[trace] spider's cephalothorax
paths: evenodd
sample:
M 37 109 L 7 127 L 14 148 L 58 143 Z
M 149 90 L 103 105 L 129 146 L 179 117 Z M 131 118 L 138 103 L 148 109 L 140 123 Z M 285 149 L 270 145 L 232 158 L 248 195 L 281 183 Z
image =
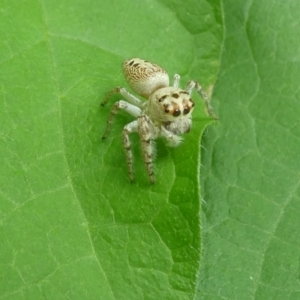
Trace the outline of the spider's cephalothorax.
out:
M 110 131 L 114 117 L 119 109 L 125 110 L 125 111 L 138 119 L 126 125 L 123 130 L 123 145 L 125 150 L 130 180 L 134 181 L 133 162 L 129 133 L 138 132 L 140 136 L 143 155 L 150 182 L 154 184 L 155 178 L 153 171 L 153 144 L 151 141 L 161 136 L 166 139 L 169 145 L 176 146 L 180 143 L 182 139 L 180 135 L 189 131 L 192 123 L 191 116 L 194 107 L 194 103 L 191 97 L 192 90 L 196 89 L 204 101 L 209 115 L 216 119 L 218 119 L 211 108 L 209 99 L 203 91 L 198 82 L 194 81 L 189 81 L 185 89 L 179 88 L 180 75 L 175 74 L 173 86 L 169 86 L 169 77 L 165 70 L 153 63 L 137 58 L 127 60 L 123 64 L 123 69 L 126 80 L 132 89 L 141 96 L 147 99 L 147 101 L 142 101 L 130 93 L 123 87 L 116 87 L 106 95 L 102 105 L 106 104 L 110 96 L 115 93 L 120 93 L 126 101 L 120 100 L 113 105 L 107 124 L 103 139 L 107 137 Z

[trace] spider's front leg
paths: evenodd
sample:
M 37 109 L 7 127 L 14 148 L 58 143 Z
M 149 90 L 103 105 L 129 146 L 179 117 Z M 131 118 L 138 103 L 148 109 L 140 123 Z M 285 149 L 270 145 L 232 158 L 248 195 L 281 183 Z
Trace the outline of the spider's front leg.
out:
M 211 117 L 217 120 L 219 119 L 218 117 L 213 111 L 210 101 L 210 99 L 204 91 L 199 83 L 193 80 L 189 81 L 185 89 L 185 91 L 189 93 L 191 95 L 192 90 L 195 88 L 203 100 L 205 104 L 207 112 Z
M 123 145 L 125 152 L 128 170 L 130 181 L 133 182 L 134 180 L 133 161 L 133 157 L 131 147 L 131 143 L 129 138 L 129 134 L 133 132 L 137 132 L 138 130 L 138 123 L 137 121 L 133 121 L 125 126 L 123 130 L 122 137 L 123 141 Z
M 138 107 L 126 102 L 127 101 L 120 100 L 115 103 L 112 108 L 108 119 L 107 122 L 107 126 L 105 132 L 102 137 L 102 139 L 104 139 L 109 135 L 114 118 L 117 113 L 118 109 L 121 109 L 125 111 L 135 117 L 139 116 L 141 112 L 141 109 Z
M 141 145 L 144 161 L 150 181 L 153 185 L 155 182 L 155 177 L 153 169 L 153 148 L 151 144 L 152 141 L 151 138 L 157 135 L 156 134 L 155 132 L 150 132 L 155 130 L 155 128 L 148 116 L 144 115 L 140 115 L 137 120 L 138 126 L 138 130 L 141 142 Z
M 173 87 L 174 87 L 178 88 L 179 86 L 180 79 L 180 75 L 176 74 L 174 76 Z
M 102 106 L 106 105 L 106 104 L 111 96 L 118 93 L 122 95 L 126 101 L 127 100 L 130 103 L 134 105 L 135 106 L 139 106 L 137 107 L 142 108 L 143 106 L 143 102 L 135 96 L 133 95 L 124 88 L 119 86 L 106 93 L 104 100 L 101 103 Z

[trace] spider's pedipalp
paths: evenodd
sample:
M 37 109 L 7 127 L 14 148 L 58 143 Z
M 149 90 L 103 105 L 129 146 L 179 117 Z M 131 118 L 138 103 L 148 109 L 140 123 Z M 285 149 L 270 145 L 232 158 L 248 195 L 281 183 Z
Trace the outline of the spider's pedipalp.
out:
M 164 137 L 167 141 L 168 145 L 172 147 L 177 147 L 183 140 L 184 139 L 180 136 L 170 131 L 163 127 L 161 133 L 162 137 Z

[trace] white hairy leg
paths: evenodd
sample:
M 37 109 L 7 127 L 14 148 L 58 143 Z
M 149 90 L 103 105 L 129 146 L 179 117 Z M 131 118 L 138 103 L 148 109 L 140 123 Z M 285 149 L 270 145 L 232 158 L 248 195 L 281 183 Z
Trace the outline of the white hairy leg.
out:
M 140 137 L 141 144 L 144 161 L 149 178 L 152 185 L 155 181 L 155 179 L 153 169 L 153 148 L 151 142 L 152 135 L 151 132 L 153 125 L 150 119 L 145 115 L 140 115 L 137 120 L 138 124 L 138 130 Z
M 134 180 L 133 161 L 133 157 L 131 147 L 131 143 L 129 138 L 129 134 L 133 132 L 137 132 L 138 124 L 138 122 L 137 121 L 133 121 L 125 126 L 123 130 L 122 136 L 123 140 L 123 145 L 125 152 L 128 170 L 129 176 L 130 181 L 133 182 Z
M 141 108 L 143 107 L 144 103 L 145 102 L 143 102 L 135 96 L 128 92 L 125 88 L 121 87 L 115 87 L 115 88 L 107 93 L 104 99 L 101 104 L 103 106 L 107 103 L 109 98 L 113 95 L 118 93 L 122 95 L 126 101 L 127 100 L 130 103 Z
M 185 91 L 189 93 L 191 95 L 193 89 L 195 89 L 199 94 L 203 100 L 205 104 L 206 108 L 208 114 L 215 119 L 219 119 L 218 118 L 213 111 L 210 101 L 210 99 L 207 95 L 203 90 L 201 86 L 197 81 L 192 80 L 190 81 L 189 81 L 185 89 Z
M 131 115 L 135 117 L 139 116 L 141 114 L 141 110 L 140 108 L 129 103 L 125 101 L 121 100 L 114 104 L 112 108 L 107 122 L 107 126 L 105 132 L 102 137 L 102 139 L 104 139 L 109 135 L 114 118 L 117 113 L 119 109 L 121 109 L 125 111 Z
M 180 75 L 176 74 L 175 73 L 174 78 L 173 87 L 177 87 L 176 88 L 179 86 L 180 79 Z

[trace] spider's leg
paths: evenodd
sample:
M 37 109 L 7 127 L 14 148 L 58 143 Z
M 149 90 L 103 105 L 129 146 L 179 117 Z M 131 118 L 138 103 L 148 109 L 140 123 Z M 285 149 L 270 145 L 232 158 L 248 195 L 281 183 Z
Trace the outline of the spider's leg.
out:
M 169 146 L 174 147 L 178 146 L 182 141 L 183 139 L 182 137 L 177 135 L 163 127 L 161 127 L 161 133 L 160 131 L 161 136 L 165 138 L 167 141 Z
M 105 132 L 102 137 L 102 139 L 104 139 L 109 135 L 114 118 L 117 113 L 118 109 L 121 109 L 125 111 L 135 117 L 139 116 L 141 114 L 141 110 L 140 108 L 129 103 L 125 101 L 121 100 L 117 102 L 112 106 L 112 108 L 109 117 L 107 121 L 107 126 Z
M 133 162 L 133 157 L 131 147 L 131 143 L 129 138 L 129 134 L 133 132 L 137 132 L 138 130 L 138 123 L 137 121 L 133 121 L 125 126 L 123 130 L 122 136 L 123 140 L 123 145 L 125 152 L 128 170 L 130 181 L 132 182 L 134 181 Z
M 179 87 L 180 77 L 180 75 L 176 74 L 174 76 L 173 87 L 177 87 L 175 88 Z
M 153 125 L 150 119 L 145 115 L 140 115 L 137 120 L 138 124 L 138 130 L 141 142 L 141 145 L 144 161 L 150 181 L 152 184 L 155 182 L 155 178 L 153 168 L 153 148 L 151 144 L 151 138 L 152 136 L 151 131 L 151 127 L 153 127 Z
M 144 103 L 139 99 L 127 91 L 125 88 L 121 87 L 117 87 L 112 90 L 108 92 L 105 96 L 104 100 L 101 103 L 102 107 L 103 106 L 107 103 L 109 98 L 113 95 L 117 93 L 121 94 L 124 98 L 126 100 L 130 103 L 141 108 L 143 107 Z
M 217 120 L 219 119 L 215 113 L 213 111 L 210 101 L 210 99 L 204 91 L 199 83 L 193 80 L 189 81 L 185 89 L 185 91 L 191 94 L 192 90 L 195 89 L 196 89 L 198 93 L 199 93 L 205 104 L 207 112 L 211 117 Z

